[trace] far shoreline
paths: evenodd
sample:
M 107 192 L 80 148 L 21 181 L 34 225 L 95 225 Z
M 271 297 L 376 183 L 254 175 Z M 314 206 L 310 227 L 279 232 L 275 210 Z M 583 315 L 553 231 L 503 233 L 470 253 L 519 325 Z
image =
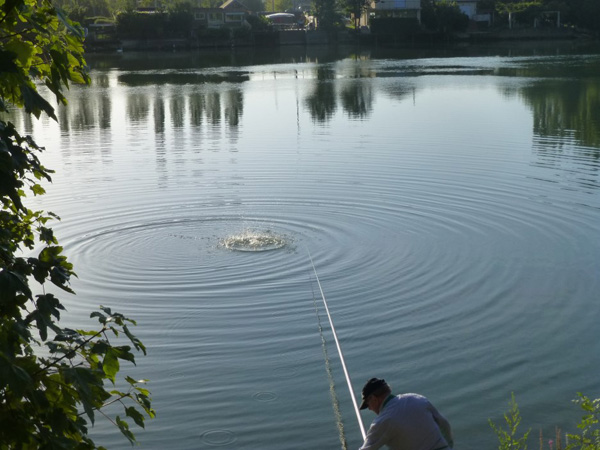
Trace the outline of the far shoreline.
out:
M 381 35 L 355 33 L 351 31 L 340 31 L 332 33 L 310 30 L 299 30 L 256 32 L 242 38 L 216 38 L 208 37 L 200 38 L 126 39 L 86 44 L 86 53 L 145 51 L 163 51 L 167 52 L 191 50 L 245 48 L 268 49 L 289 46 L 320 46 L 355 45 L 368 47 L 410 48 L 415 46 L 444 47 L 448 45 L 491 44 L 508 43 L 513 44 L 518 43 L 531 44 L 535 42 L 567 42 L 571 41 L 589 43 L 599 42 L 598 37 L 584 31 L 566 28 L 560 29 L 546 29 L 523 28 L 514 30 L 504 29 L 445 34 L 427 32 L 403 35 Z

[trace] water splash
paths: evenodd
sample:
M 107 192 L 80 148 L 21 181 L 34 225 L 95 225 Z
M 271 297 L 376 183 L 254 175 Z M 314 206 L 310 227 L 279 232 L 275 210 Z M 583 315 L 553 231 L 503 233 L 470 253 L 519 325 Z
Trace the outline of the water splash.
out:
M 256 252 L 274 250 L 284 247 L 288 243 L 288 239 L 284 236 L 279 235 L 269 230 L 263 231 L 247 230 L 242 233 L 227 237 L 220 242 L 226 248 L 231 250 L 240 251 Z

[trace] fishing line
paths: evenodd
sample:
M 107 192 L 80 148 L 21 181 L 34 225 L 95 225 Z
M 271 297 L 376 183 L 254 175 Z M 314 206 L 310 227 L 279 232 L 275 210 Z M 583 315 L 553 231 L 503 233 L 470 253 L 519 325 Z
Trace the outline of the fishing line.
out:
M 313 300 L 317 317 L 319 331 L 321 339 L 324 358 L 325 358 L 325 363 L 329 384 L 330 395 L 339 435 L 342 450 L 347 450 L 348 446 L 345 435 L 343 421 L 335 388 L 335 383 L 332 372 L 325 339 L 322 326 L 318 307 L 312 281 L 309 273 L 309 279 L 313 296 Z
M 360 414 L 360 413 L 354 394 L 349 374 L 347 370 L 345 362 L 341 348 L 335 329 L 323 290 L 310 252 L 307 247 L 307 252 L 312 266 L 325 308 L 329 321 L 329 322 L 338 352 L 352 401 L 359 426 L 363 439 L 366 439 L 366 435 Z

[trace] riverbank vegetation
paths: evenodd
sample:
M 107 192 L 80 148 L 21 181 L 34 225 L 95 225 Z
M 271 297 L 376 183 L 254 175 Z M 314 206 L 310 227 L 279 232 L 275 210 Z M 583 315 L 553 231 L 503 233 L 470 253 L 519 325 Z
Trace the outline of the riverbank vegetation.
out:
M 58 292 L 74 294 L 69 281 L 75 274 L 50 226 L 59 217 L 50 212 L 29 209 L 25 203 L 27 195 L 44 195 L 43 181 L 51 181 L 51 171 L 40 162 L 38 155 L 43 149 L 29 136 L 22 136 L 11 122 L 0 119 L 0 448 L 44 448 L 97 448 L 87 431 L 89 424 L 93 425 L 98 415 L 106 416 L 132 443 L 136 438 L 129 428 L 131 422 L 143 427 L 145 416 L 154 417 L 149 392 L 144 386 L 145 381 L 127 377 L 123 381 L 116 378 L 122 361 L 135 363 L 134 350 L 145 353 L 145 346 L 129 331 L 134 321 L 105 307 L 91 315 L 99 324 L 92 330 L 74 329 L 61 326 L 60 320 L 65 308 L 57 296 Z M 83 34 L 81 28 L 69 20 L 47 0 L 13 0 L 0 3 L 0 62 L 2 66 L 0 81 L 0 114 L 8 113 L 11 108 L 19 108 L 37 117 L 44 115 L 57 120 L 54 109 L 38 92 L 38 86 L 43 83 L 61 104 L 65 104 L 64 90 L 72 83 L 88 83 L 82 46 Z M 123 418 L 114 411 L 117 405 L 123 405 Z M 132 345 L 118 344 L 121 335 Z
M 545 438 L 541 429 L 539 433 L 539 450 L 600 450 L 600 399 L 593 400 L 580 393 L 574 402 L 579 405 L 584 414 L 577 426 L 578 431 L 564 434 L 564 442 L 562 431 L 559 427 L 555 428 L 554 435 Z M 490 418 L 489 423 L 499 441 L 498 450 L 527 450 L 531 428 L 521 435 L 518 429 L 522 419 L 513 392 L 509 405 L 509 410 L 504 414 L 505 428 L 495 424 Z

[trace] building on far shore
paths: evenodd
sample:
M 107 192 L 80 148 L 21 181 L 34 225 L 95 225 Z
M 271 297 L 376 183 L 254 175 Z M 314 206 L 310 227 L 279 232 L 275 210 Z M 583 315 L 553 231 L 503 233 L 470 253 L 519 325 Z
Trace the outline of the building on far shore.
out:
M 421 0 L 371 0 L 368 10 L 360 17 L 360 26 L 370 26 L 371 19 L 394 18 L 406 19 L 421 24 L 421 15 L 422 7 Z M 486 11 L 480 11 L 479 4 L 480 0 L 456 0 L 457 5 L 464 14 L 468 16 L 471 22 L 486 23 L 488 27 L 492 24 L 493 18 L 492 14 Z
M 227 27 L 234 28 L 243 26 L 246 17 L 251 14 L 251 11 L 247 8 L 239 0 L 228 0 L 217 8 L 208 8 L 198 7 L 194 8 L 194 18 L 197 23 L 207 28 L 220 28 Z
M 372 0 L 367 17 L 361 18 L 361 25 L 368 25 L 367 18 L 392 18 L 415 19 L 420 23 L 421 21 L 421 0 Z

